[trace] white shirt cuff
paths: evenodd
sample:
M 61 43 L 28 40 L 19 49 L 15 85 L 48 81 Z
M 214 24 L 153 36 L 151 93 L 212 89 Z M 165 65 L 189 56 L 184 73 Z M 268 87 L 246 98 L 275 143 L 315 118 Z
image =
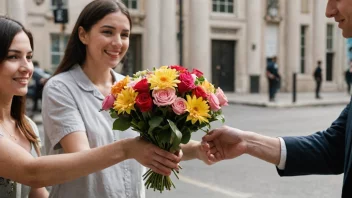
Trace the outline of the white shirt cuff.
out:
M 277 167 L 278 169 L 283 170 L 285 169 L 287 155 L 287 151 L 285 141 L 282 139 L 284 138 L 278 137 L 280 141 L 281 147 L 280 157 L 280 161 Z

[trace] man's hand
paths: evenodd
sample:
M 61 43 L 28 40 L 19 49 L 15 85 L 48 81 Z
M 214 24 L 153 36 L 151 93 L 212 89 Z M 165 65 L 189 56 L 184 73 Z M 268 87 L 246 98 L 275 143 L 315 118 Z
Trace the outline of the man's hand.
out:
M 238 129 L 225 126 L 213 130 L 203 137 L 203 145 L 204 143 L 203 149 L 207 150 L 208 158 L 212 163 L 222 160 L 235 158 L 245 153 L 247 148 L 247 145 L 243 138 L 244 132 Z

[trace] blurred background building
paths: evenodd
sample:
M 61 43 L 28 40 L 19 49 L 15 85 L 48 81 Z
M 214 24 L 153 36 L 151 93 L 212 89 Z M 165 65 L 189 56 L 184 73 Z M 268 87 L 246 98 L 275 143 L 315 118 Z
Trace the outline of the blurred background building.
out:
M 118 68 L 125 74 L 131 74 L 139 70 L 156 67 L 163 65 L 181 64 L 189 68 L 197 68 L 204 72 L 206 77 L 227 92 L 248 93 L 267 92 L 268 88 L 265 72 L 268 58 L 277 56 L 279 71 L 282 78 L 281 91 L 292 91 L 292 74 L 297 72 L 297 90 L 301 92 L 314 90 L 313 72 L 318 60 L 322 61 L 324 79 L 323 84 L 323 91 L 338 91 L 345 90 L 344 72 L 348 65 L 347 41 L 342 36 L 333 19 L 326 19 L 325 14 L 326 1 L 320 0 L 152 0 L 123 0 L 130 10 L 132 16 L 133 26 L 128 55 L 123 65 Z M 63 56 L 65 47 L 76 19 L 83 8 L 90 0 L 0 0 L 0 14 L 6 14 L 22 22 L 32 31 L 35 41 L 35 60 L 39 61 L 41 66 L 48 70 L 54 71 Z M 67 23 L 61 24 L 55 23 L 54 10 L 57 15 L 57 8 L 61 10 L 58 16 L 64 21 L 66 16 L 62 10 L 67 10 Z

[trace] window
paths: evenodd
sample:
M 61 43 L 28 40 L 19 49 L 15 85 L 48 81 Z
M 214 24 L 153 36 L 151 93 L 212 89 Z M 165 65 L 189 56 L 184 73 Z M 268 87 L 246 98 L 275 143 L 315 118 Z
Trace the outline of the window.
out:
M 61 6 L 61 8 L 66 8 L 67 10 L 68 6 L 68 0 L 51 0 L 51 5 L 52 9 L 55 9 Z
M 300 37 L 300 47 L 301 45 L 300 50 L 300 73 L 305 73 L 306 54 L 306 38 L 307 26 L 303 26 L 305 25 L 301 26 Z
M 333 51 L 333 26 L 332 24 L 328 24 L 327 27 L 327 34 L 326 38 L 327 46 L 327 51 Z
M 326 41 L 327 42 L 326 45 L 326 81 L 333 81 L 333 73 L 334 63 L 334 50 L 333 52 L 334 44 L 333 42 L 334 38 L 334 25 L 330 24 L 327 24 Z
M 123 0 L 123 2 L 126 6 L 127 7 L 130 9 L 138 9 L 138 0 Z
M 55 70 L 58 65 L 63 57 L 66 46 L 69 39 L 69 35 L 55 34 L 51 34 L 51 61 L 52 69 Z
M 279 4 L 278 0 L 268 0 L 267 3 L 267 15 L 271 17 L 278 17 L 279 5 Z
M 301 12 L 304 13 L 309 13 L 309 0 L 301 0 Z
M 212 10 L 213 12 L 228 13 L 234 13 L 234 5 L 235 3 L 233 2 L 237 0 L 213 0 L 212 6 Z

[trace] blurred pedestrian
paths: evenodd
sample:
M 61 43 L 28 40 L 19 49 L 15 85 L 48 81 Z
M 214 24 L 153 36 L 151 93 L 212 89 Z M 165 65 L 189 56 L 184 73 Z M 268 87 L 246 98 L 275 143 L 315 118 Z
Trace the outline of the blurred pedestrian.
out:
M 349 67 L 345 72 L 345 79 L 347 86 L 347 93 L 350 94 L 351 94 L 351 90 L 352 78 L 352 60 L 350 60 Z
M 35 83 L 35 92 L 33 97 L 33 101 L 32 116 L 38 111 L 38 103 L 42 98 L 42 93 L 45 82 L 50 78 L 50 74 L 46 73 L 40 66 L 38 61 L 33 61 L 34 68 L 33 75 L 32 77 Z
M 317 62 L 317 66 L 315 70 L 314 71 L 313 76 L 316 83 L 315 95 L 316 99 L 321 99 L 320 95 L 320 91 L 322 80 L 322 71 L 321 64 L 322 62 L 320 60 Z
M 276 56 L 275 56 L 268 60 L 266 71 L 266 75 L 268 79 L 269 87 L 269 101 L 274 103 L 276 94 L 280 86 L 280 76 L 278 72 L 278 67 L 277 60 Z

